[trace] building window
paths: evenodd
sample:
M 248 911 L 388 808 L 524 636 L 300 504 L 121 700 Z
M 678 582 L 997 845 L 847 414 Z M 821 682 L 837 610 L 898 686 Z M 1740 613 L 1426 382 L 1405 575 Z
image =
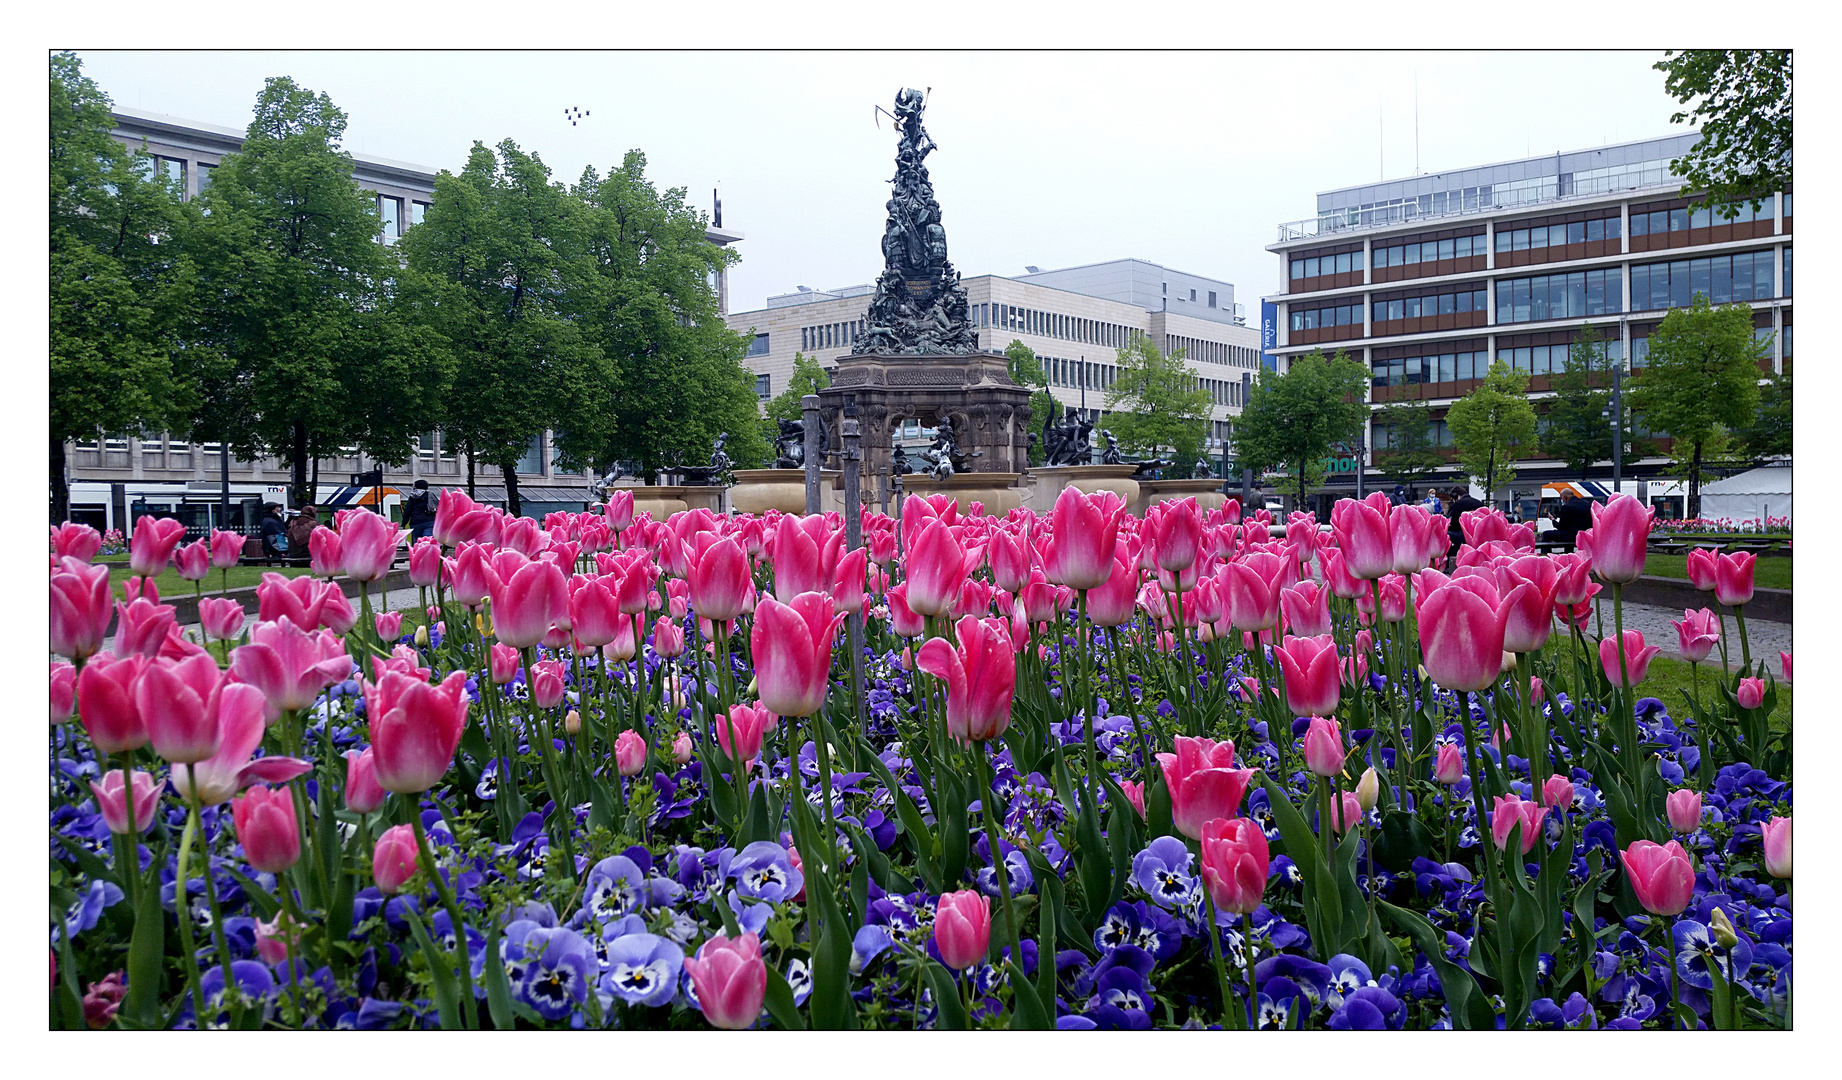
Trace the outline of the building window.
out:
M 755 335 L 748 349 L 746 355 L 750 357 L 757 357 L 767 355 L 769 351 L 770 334 L 766 333 L 760 333 Z
M 771 398 L 771 378 L 769 374 L 757 374 L 756 383 L 756 391 L 758 399 L 765 400 Z
M 418 201 L 411 201 L 410 224 L 414 226 L 422 223 L 430 204 Z
M 378 210 L 382 220 L 381 239 L 387 244 L 393 243 L 400 237 L 400 217 L 402 200 L 394 197 L 380 195 L 377 200 Z
M 1713 257 L 1631 266 L 1632 310 L 1688 307 L 1696 294 L 1705 295 L 1714 304 L 1770 299 L 1773 295 L 1773 258 L 1770 250 Z
M 197 194 L 202 195 L 210 187 L 212 175 L 216 166 L 208 163 L 200 162 L 197 166 Z
M 436 434 L 432 432 L 425 432 L 419 436 L 419 453 L 422 458 L 433 459 L 436 451 Z
M 1783 281 L 1782 296 L 1787 297 L 1792 296 L 1792 246 L 1786 246 L 1783 250 Z
M 529 474 L 540 475 L 544 472 L 543 451 L 543 434 L 532 436 L 525 453 L 517 462 L 515 466 L 515 472 L 522 474 Z
M 1616 313 L 1623 310 L 1622 275 L 1618 269 L 1500 280 L 1497 284 L 1497 304 L 1496 321 L 1500 324 Z
M 1208 294 L 1208 298 L 1207 302 L 1209 308 L 1213 309 L 1217 308 L 1217 293 L 1211 290 Z

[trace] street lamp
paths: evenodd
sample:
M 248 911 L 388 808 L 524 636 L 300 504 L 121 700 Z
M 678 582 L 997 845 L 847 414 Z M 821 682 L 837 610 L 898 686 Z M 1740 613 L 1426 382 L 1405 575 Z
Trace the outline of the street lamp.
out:
M 1612 366 L 1613 382 L 1611 404 L 1602 411 L 1602 416 L 1610 419 L 1613 443 L 1613 474 L 1614 494 L 1622 493 L 1622 418 L 1623 414 L 1622 399 L 1622 373 L 1625 362 L 1627 335 L 1627 319 L 1620 318 L 1621 356 Z

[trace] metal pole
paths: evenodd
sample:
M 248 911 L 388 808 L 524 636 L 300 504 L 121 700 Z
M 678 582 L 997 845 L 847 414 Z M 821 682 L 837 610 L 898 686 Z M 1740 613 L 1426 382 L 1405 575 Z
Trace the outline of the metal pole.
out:
M 1359 431 L 1355 446 L 1355 498 L 1359 502 L 1364 498 L 1364 483 L 1366 444 L 1364 433 Z
M 805 512 L 809 515 L 818 513 L 820 506 L 820 471 L 822 464 L 819 437 L 819 414 L 820 400 L 817 395 L 806 395 L 801 398 L 804 431 L 803 460 L 805 475 Z
M 1243 465 L 1240 503 L 1244 517 L 1252 512 L 1253 471 Z M 1244 411 L 1250 399 L 1253 379 L 1252 371 L 1243 371 L 1242 376 L 1242 406 Z M 1240 456 L 1237 447 L 1237 457 Z
M 228 442 L 220 436 L 220 528 L 226 529 L 230 528 L 230 498 L 229 493 Z
M 859 421 L 853 416 L 846 416 L 841 422 L 844 516 L 847 552 L 862 548 L 862 510 L 860 497 L 861 469 L 860 430 Z M 867 720 L 864 693 L 864 617 L 861 609 L 849 615 L 847 622 L 851 661 L 851 674 L 855 714 L 859 731 L 864 730 Z M 855 411 L 854 405 L 847 405 L 848 411 Z
M 1613 413 L 1612 427 L 1613 447 L 1613 477 L 1615 494 L 1622 492 L 1622 373 L 1623 364 L 1622 360 L 1613 367 L 1612 409 Z

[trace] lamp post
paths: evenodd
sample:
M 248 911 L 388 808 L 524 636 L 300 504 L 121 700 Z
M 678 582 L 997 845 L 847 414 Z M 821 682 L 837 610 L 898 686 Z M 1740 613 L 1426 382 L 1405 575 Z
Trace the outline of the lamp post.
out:
M 1613 384 L 1611 402 L 1601 415 L 1609 417 L 1613 443 L 1613 486 L 1615 495 L 1622 492 L 1622 461 L 1623 437 L 1622 372 L 1624 367 L 1626 347 L 1622 344 L 1628 340 L 1627 320 L 1621 317 L 1620 324 L 1621 356 L 1612 364 Z

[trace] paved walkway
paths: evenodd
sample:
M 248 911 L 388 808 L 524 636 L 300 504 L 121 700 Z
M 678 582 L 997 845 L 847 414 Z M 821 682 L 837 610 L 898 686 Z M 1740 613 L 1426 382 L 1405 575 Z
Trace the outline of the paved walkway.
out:
M 1671 621 L 1684 618 L 1681 610 L 1628 603 L 1624 606 L 1625 628 L 1641 631 L 1647 644 L 1660 646 L 1665 656 L 1681 659 L 1677 648 L 1678 634 Z M 1782 676 L 1779 652 L 1792 650 L 1792 624 L 1762 620 L 1748 620 L 1746 630 L 1755 659 L 1764 659 L 1773 674 Z M 1726 623 L 1730 661 L 1736 670 L 1740 662 L 1740 641 L 1735 620 L 1728 616 Z M 1613 617 L 1609 600 L 1602 605 L 1605 633 L 1612 634 Z M 1718 646 L 1708 661 L 1719 664 Z

